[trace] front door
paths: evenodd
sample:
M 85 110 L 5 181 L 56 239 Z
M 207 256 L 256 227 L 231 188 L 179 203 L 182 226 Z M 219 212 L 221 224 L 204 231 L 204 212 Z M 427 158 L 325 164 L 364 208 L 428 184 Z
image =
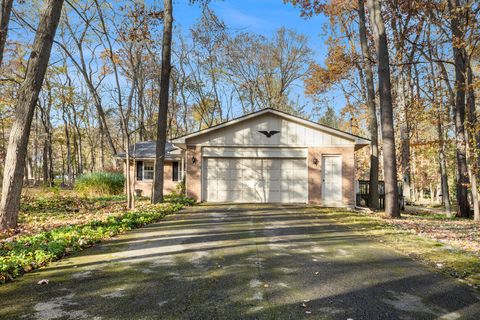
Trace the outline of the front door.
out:
M 342 163 L 341 156 L 323 156 L 323 171 L 323 183 L 322 187 L 323 203 L 324 205 L 333 206 L 342 206 Z

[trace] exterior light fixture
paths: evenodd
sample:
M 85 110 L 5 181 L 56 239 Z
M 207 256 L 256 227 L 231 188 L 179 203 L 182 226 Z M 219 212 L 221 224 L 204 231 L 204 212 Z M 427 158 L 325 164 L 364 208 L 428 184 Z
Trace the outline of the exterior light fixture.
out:
M 195 156 L 194 155 L 191 159 L 191 160 L 194 165 L 197 161 L 197 160 Z
M 316 165 L 318 165 L 319 162 L 317 158 L 314 158 L 313 160 L 313 164 Z

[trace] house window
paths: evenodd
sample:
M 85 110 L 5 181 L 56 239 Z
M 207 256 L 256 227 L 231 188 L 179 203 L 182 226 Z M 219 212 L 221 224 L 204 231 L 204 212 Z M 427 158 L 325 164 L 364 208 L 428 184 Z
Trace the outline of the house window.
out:
M 138 161 L 136 165 L 136 175 L 137 181 L 142 181 L 143 179 L 143 161 Z
M 154 163 L 152 162 L 144 162 L 143 165 L 143 180 L 153 180 L 154 174 Z
M 181 167 L 179 164 L 179 162 L 172 162 L 172 180 L 175 181 L 181 181 L 182 177 Z

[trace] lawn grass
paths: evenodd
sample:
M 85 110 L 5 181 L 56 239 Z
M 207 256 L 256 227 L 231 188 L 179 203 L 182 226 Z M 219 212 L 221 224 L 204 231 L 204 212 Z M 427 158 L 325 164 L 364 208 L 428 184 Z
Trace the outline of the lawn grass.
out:
M 372 237 L 388 246 L 394 250 L 420 261 L 473 287 L 480 288 L 480 256 L 472 252 L 469 252 L 447 242 L 449 241 L 442 242 L 420 235 L 414 230 L 410 230 L 403 228 L 398 222 L 402 220 L 389 219 L 375 214 L 355 211 L 319 209 L 329 217 L 335 220 L 336 222 L 364 235 Z M 454 223 L 455 221 L 449 221 L 441 217 L 444 223 Z M 429 218 L 435 220 L 434 216 Z

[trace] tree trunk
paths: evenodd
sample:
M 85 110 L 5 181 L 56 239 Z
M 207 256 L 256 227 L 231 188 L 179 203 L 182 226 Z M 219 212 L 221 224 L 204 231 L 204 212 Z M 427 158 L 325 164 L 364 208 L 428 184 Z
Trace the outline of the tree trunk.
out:
M 459 42 L 464 40 L 464 36 L 461 25 L 459 14 L 457 10 L 460 6 L 458 0 L 448 0 L 449 11 L 452 15 L 450 22 L 450 26 L 452 33 L 452 43 L 455 67 L 455 104 L 453 112 L 454 117 L 456 149 L 457 169 L 457 182 L 456 186 L 457 192 L 457 216 L 466 218 L 470 217 L 470 208 L 468 200 L 468 191 L 467 187 L 469 184 L 466 154 L 465 119 L 465 76 L 466 72 L 465 49 L 458 46 Z
M 474 87 L 474 78 L 472 69 L 469 60 L 467 66 L 467 97 L 468 115 L 467 132 L 466 137 L 468 149 L 468 167 L 469 177 L 471 184 L 472 203 L 474 214 L 474 221 L 480 221 L 480 214 L 479 199 L 477 183 L 478 168 L 477 166 L 478 156 L 476 153 L 476 148 L 478 143 L 476 130 L 477 124 L 477 117 L 475 96 Z
M 413 89 L 411 77 L 411 67 L 407 68 L 407 79 L 402 75 L 400 74 L 398 82 L 401 92 L 403 120 L 401 118 L 400 131 L 401 169 L 402 177 L 402 189 L 404 198 L 406 203 L 411 203 L 412 201 L 411 191 L 412 187 L 411 160 L 410 138 L 411 132 L 409 121 L 409 107 L 412 106 L 413 94 Z M 407 92 L 407 86 L 410 91 L 410 98 Z M 401 70 L 403 73 L 405 69 L 402 66 Z
M 70 140 L 70 134 L 69 127 L 65 114 L 66 110 L 65 105 L 64 103 L 62 106 L 62 117 L 64 124 L 65 137 L 66 145 L 66 173 L 67 177 L 65 183 L 69 186 L 71 186 L 72 172 L 72 156 Z
M 376 45 L 378 66 L 379 88 L 380 100 L 381 120 L 383 147 L 384 178 L 385 188 L 385 212 L 391 217 L 400 217 L 399 203 L 398 198 L 397 171 L 395 148 L 394 126 L 391 89 L 389 57 L 387 37 L 381 11 L 381 2 L 378 0 L 368 0 L 367 2 L 370 13 L 371 24 L 373 28 Z
M 25 78 L 18 92 L 18 99 L 15 111 L 14 120 L 10 135 L 5 165 L 5 172 L 3 182 L 2 194 L 0 204 L 0 230 L 4 230 L 16 227 L 22 186 L 27 148 L 32 120 L 39 93 L 42 86 L 49 60 L 53 41 L 60 18 L 64 0 L 48 0 L 45 4 L 45 9 L 43 13 L 36 33 L 29 60 Z
M 43 177 L 43 184 L 45 187 L 49 186 L 49 180 L 50 182 L 49 175 L 48 163 L 49 159 L 48 154 L 48 148 L 46 140 L 44 143 L 43 150 L 43 154 L 42 158 L 43 162 L 42 161 Z
M 155 170 L 154 183 L 152 197 L 152 203 L 163 202 L 164 167 L 165 149 L 167 129 L 168 101 L 169 97 L 169 88 L 171 65 L 171 51 L 172 33 L 173 15 L 172 0 L 164 0 L 164 26 L 162 46 L 162 63 L 160 84 L 159 107 L 157 122 L 156 158 L 155 165 Z
M 0 24 L 0 67 L 2 66 L 4 50 L 8 33 L 8 29 L 10 18 L 12 8 L 13 4 L 13 0 L 3 0 L 1 1 Z
M 366 22 L 364 2 L 363 0 L 358 0 L 359 28 L 359 34 L 365 73 L 367 92 L 368 123 L 371 143 L 370 144 L 370 162 L 369 185 L 369 191 L 368 206 L 372 209 L 377 210 L 379 205 L 378 183 L 379 167 L 378 132 L 378 125 L 376 113 L 374 81 L 367 40 L 366 29 Z
M 441 119 L 441 115 L 439 115 L 439 121 L 438 119 L 437 129 L 439 141 L 439 157 L 440 167 L 441 183 L 442 199 L 442 203 L 444 206 L 448 217 L 451 217 L 451 206 L 449 194 L 448 182 L 447 167 L 445 151 L 445 146 L 443 129 L 443 125 Z

